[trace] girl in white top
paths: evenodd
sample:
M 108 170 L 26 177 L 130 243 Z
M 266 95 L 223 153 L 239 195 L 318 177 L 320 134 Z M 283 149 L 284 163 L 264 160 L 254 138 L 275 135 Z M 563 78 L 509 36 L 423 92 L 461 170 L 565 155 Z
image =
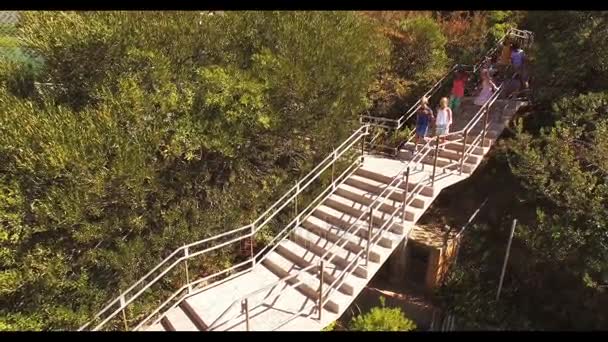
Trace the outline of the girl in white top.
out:
M 481 106 L 485 104 L 491 96 L 493 91 L 497 90 L 497 87 L 490 78 L 489 73 L 487 69 L 483 69 L 481 72 L 481 85 L 482 89 L 477 97 L 474 102 L 475 105 Z
M 439 140 L 444 140 L 443 136 L 447 135 L 449 133 L 449 129 L 452 123 L 452 112 L 448 104 L 448 97 L 442 97 L 439 103 L 439 106 L 437 110 L 435 123 L 436 125 L 436 134 L 442 138 Z

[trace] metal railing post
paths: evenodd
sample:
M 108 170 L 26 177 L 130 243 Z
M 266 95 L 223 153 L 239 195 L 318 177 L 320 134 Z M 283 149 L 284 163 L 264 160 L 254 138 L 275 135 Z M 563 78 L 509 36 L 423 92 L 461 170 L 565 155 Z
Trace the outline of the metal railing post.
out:
M 367 132 L 367 128 L 366 131 L 366 133 L 363 133 L 363 135 L 361 139 L 361 165 L 364 161 L 364 153 L 365 137 Z
M 242 303 L 242 308 L 244 309 L 245 313 L 246 327 L 246 331 L 250 331 L 250 324 L 249 313 L 248 300 L 249 299 L 245 298 Z
M 370 254 L 370 246 L 372 237 L 373 221 L 373 207 L 370 208 L 369 219 L 369 225 L 367 237 L 366 256 L 365 262 L 365 266 L 368 266 L 369 262 Z
M 319 277 L 320 281 L 319 290 L 318 297 L 319 295 L 318 302 L 318 309 L 319 313 L 318 318 L 320 322 L 322 318 L 323 293 L 324 277 L 324 261 L 322 260 L 320 261 L 319 272 Z
M 128 325 L 127 316 L 126 318 L 126 313 L 125 308 L 126 310 L 125 303 L 126 302 L 123 294 L 121 294 L 119 298 L 119 302 L 122 309 L 121 311 L 125 328 L 125 332 L 129 330 Z
M 461 155 L 460 166 L 459 175 L 462 175 L 463 169 L 464 160 L 466 151 L 466 141 L 468 137 L 468 130 L 465 130 L 463 140 L 463 146 Z
M 403 203 L 402 216 L 402 220 L 404 228 L 404 232 L 405 231 L 406 207 L 407 197 L 409 189 L 409 182 L 410 168 L 408 165 L 408 167 L 405 174 L 405 189 L 403 193 Z
M 488 120 L 489 112 L 489 107 L 486 107 L 485 109 L 482 136 L 481 145 L 483 149 L 485 145 L 485 140 L 487 129 Z
M 299 185 L 299 181 L 296 181 L 296 193 L 294 199 L 295 204 L 294 206 L 295 216 L 299 215 L 298 214 L 298 195 L 300 190 Z M 333 180 L 333 172 L 332 174 L 332 182 Z
M 436 173 L 437 162 L 438 158 L 438 153 L 440 141 L 440 139 L 439 135 L 437 135 L 436 142 L 435 154 L 434 158 L 432 175 L 431 184 L 431 186 L 434 186 L 435 177 Z
M 190 248 L 186 247 L 184 249 L 184 264 L 186 280 L 186 283 L 188 287 L 187 290 L 189 294 L 191 291 L 191 287 L 189 279 L 188 260 L 187 260 L 189 256 L 189 249 Z
M 335 190 L 335 185 L 334 180 L 336 159 L 336 153 L 335 149 L 333 149 L 332 166 L 331 174 L 332 178 L 332 190 Z
M 250 245 L 250 253 L 252 261 L 252 269 L 255 265 L 254 249 L 253 245 L 254 243 L 255 231 L 255 225 L 253 224 L 251 224 L 251 228 Z

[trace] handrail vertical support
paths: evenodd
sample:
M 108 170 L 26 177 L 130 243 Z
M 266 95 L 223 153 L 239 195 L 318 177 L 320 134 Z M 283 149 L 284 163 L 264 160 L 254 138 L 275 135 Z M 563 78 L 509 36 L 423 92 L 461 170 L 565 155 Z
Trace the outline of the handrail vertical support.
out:
M 295 216 L 299 215 L 298 214 L 298 195 L 300 191 L 299 185 L 299 181 L 296 181 L 296 193 L 294 197 L 294 204 Z M 333 174 L 332 177 L 333 179 Z
M 363 164 L 364 160 L 364 153 L 365 139 L 367 131 L 367 127 L 366 129 L 366 133 L 363 133 L 361 140 L 361 164 Z
M 119 298 L 119 302 L 122 309 L 121 311 L 125 328 L 125 331 L 129 331 L 125 308 L 125 298 L 123 294 L 121 294 Z
M 489 107 L 486 107 L 485 109 L 484 118 L 484 122 L 483 127 L 481 144 L 482 148 L 483 149 L 485 145 L 485 139 L 487 130 L 489 111 L 490 113 Z
M 403 203 L 402 216 L 402 220 L 404 228 L 404 232 L 405 231 L 406 211 L 406 206 L 409 188 L 409 182 L 410 168 L 409 165 L 405 174 L 404 173 L 405 179 L 405 189 L 403 193 Z
M 372 237 L 373 221 L 373 207 L 370 207 L 369 220 L 369 225 L 367 237 L 366 255 L 365 262 L 365 266 L 369 266 L 370 250 L 370 246 Z
M 318 318 L 320 322 L 322 318 L 323 302 L 323 295 L 324 275 L 324 261 L 320 259 L 319 273 L 319 277 L 320 281 L 318 299 Z
M 246 331 L 250 331 L 250 326 L 249 311 L 248 300 L 249 299 L 245 298 L 242 303 L 242 306 L 245 312 L 246 327 Z
M 437 162 L 438 158 L 438 153 L 440 141 L 440 139 L 439 135 L 437 135 L 436 142 L 435 154 L 434 158 L 433 169 L 432 173 L 431 186 L 434 186 L 435 177 L 436 173 Z
M 335 178 L 334 179 L 335 172 L 335 165 L 337 160 L 336 157 L 336 150 L 334 149 L 333 148 L 332 166 L 331 174 L 332 178 L 332 190 L 335 190 L 335 182 L 334 184 Z
M 252 261 L 252 268 L 254 267 L 256 263 L 255 264 L 254 248 L 253 246 L 255 238 L 255 225 L 253 224 L 251 224 L 250 243 L 250 254 Z
M 463 170 L 463 166 L 465 157 L 466 150 L 466 146 L 468 135 L 468 130 L 465 130 L 463 140 L 463 146 L 461 155 L 460 166 L 459 175 L 462 175 Z
M 184 264 L 186 280 L 187 288 L 188 293 L 190 293 L 192 289 L 190 283 L 188 265 L 188 260 L 187 260 L 189 256 L 189 249 L 188 247 L 184 247 Z

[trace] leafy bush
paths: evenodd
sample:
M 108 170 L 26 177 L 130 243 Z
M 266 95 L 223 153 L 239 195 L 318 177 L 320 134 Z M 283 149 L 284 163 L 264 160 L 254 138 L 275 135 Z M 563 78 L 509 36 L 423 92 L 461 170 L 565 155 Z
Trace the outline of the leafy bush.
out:
M 126 288 L 178 246 L 247 224 L 323 157 L 358 125 L 357 115 L 367 107 L 366 91 L 383 61 L 385 42 L 364 17 L 345 12 L 229 12 L 219 15 L 193 12 L 23 12 L 18 32 L 25 43 L 46 60 L 41 73 L 27 74 L 16 64 L 0 64 L 0 204 L 0 327 L 4 330 L 29 329 L 72 329 L 85 322 L 121 289 Z M 236 260 L 236 250 L 221 250 L 191 268 L 206 275 Z M 131 309 L 137 313 L 160 301 L 161 293 Z M 170 278 L 159 291 L 172 291 L 179 283 Z M 31 92 L 34 82 L 45 83 L 44 92 Z
M 373 307 L 370 312 L 353 318 L 349 326 L 349 330 L 356 331 L 411 331 L 417 328 L 414 322 L 405 317 L 400 308 L 389 308 L 385 307 L 385 298 L 380 296 L 380 307 Z

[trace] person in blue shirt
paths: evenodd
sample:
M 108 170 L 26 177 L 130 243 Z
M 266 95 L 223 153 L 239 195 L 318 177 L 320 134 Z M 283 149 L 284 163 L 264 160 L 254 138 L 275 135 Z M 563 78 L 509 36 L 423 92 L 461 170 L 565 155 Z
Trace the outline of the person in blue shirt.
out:
M 416 151 L 419 143 L 425 143 L 425 138 L 428 133 L 429 127 L 434 119 L 433 112 L 428 105 L 428 98 L 424 97 L 421 100 L 421 105 L 417 112 L 416 129 Z
M 522 50 L 517 42 L 512 45 L 511 54 L 511 63 L 513 67 L 515 73 L 518 73 L 523 76 L 523 70 L 525 62 L 525 54 L 523 50 Z

